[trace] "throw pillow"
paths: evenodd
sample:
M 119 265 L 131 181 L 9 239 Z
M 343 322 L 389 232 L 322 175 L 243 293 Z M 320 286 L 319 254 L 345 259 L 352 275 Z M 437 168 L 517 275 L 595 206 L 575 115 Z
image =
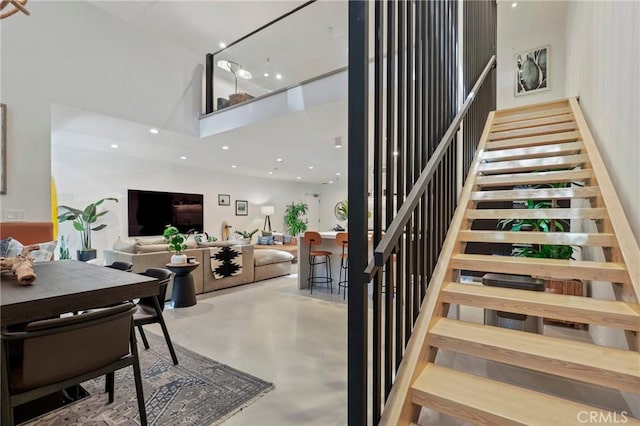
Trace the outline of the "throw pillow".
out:
M 52 260 L 53 256 L 57 243 L 57 241 L 49 241 L 51 242 L 37 243 L 39 246 L 39 250 L 36 250 L 29 253 L 29 256 L 33 257 L 34 263 L 45 262 Z M 7 257 L 11 257 L 19 255 L 23 251 L 24 245 L 15 239 L 11 239 L 7 251 Z
M 268 237 L 273 235 L 272 231 L 263 231 L 265 230 L 261 231 L 261 235 L 264 237 Z
M 7 257 L 7 255 L 9 244 L 12 239 L 13 238 L 10 237 L 0 240 L 0 257 Z
M 127 239 L 123 240 L 120 236 L 114 243 L 113 246 L 113 250 L 118 251 L 135 254 L 136 252 L 136 239 Z
M 273 245 L 274 243 L 274 241 L 273 236 L 259 236 L 257 240 L 257 244 L 260 245 Z

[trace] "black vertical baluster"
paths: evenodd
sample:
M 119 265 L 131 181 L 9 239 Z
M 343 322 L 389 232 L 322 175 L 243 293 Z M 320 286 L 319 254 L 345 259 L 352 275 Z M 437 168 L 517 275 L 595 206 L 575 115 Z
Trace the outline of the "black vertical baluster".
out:
M 368 136 L 368 64 L 369 60 L 368 47 L 368 3 L 363 1 L 350 1 L 349 5 L 348 120 L 348 163 L 349 171 L 348 188 L 349 210 L 349 246 L 353 249 L 350 255 L 350 266 L 355 273 L 349 275 L 348 324 L 348 423 L 353 426 L 367 423 L 368 316 L 366 282 L 364 274 L 358 271 L 364 271 L 367 261 L 367 208 L 366 189 L 368 185 L 368 157 L 360 153 L 367 152 Z
M 206 74 L 205 85 L 205 113 L 208 114 L 213 112 L 213 54 L 206 54 L 206 66 L 205 70 Z

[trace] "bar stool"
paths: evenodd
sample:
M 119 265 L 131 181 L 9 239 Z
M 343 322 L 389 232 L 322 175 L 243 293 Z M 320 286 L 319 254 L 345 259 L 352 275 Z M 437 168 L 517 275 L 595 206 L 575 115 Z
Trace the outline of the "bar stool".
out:
M 306 231 L 303 237 L 303 242 L 309 245 L 309 256 L 308 260 L 309 264 L 309 276 L 308 281 L 311 295 L 313 291 L 313 285 L 325 283 L 329 287 L 332 294 L 332 283 L 330 259 L 331 253 L 330 251 L 317 250 L 317 251 L 312 250 L 313 246 L 321 245 L 322 241 L 322 237 L 318 232 L 310 231 Z M 325 264 L 326 276 L 315 276 L 315 266 Z M 320 259 L 324 257 L 324 261 Z
M 345 300 L 348 286 L 348 250 L 347 252 L 348 244 L 348 233 L 344 232 L 340 232 L 336 234 L 336 244 L 342 248 L 340 267 L 339 279 L 338 284 L 338 294 L 340 294 L 340 288 L 342 287 L 345 289 L 343 293 L 343 298 Z M 344 274 L 344 280 L 343 277 L 343 272 Z

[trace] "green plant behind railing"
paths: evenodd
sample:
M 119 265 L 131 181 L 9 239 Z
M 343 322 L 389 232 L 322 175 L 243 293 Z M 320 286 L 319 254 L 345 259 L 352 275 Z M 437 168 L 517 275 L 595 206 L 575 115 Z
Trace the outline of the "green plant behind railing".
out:
M 69 239 L 68 235 L 65 239 L 65 235 L 61 235 L 60 239 L 59 254 L 59 259 L 62 260 L 66 260 L 71 259 L 68 245 Z

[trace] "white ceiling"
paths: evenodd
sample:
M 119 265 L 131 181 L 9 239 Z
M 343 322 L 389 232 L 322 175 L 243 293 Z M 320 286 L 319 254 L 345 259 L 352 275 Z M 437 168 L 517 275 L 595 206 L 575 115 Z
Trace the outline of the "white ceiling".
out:
M 346 99 L 303 111 L 275 118 L 203 139 L 162 129 L 154 136 L 146 125 L 64 106 L 54 106 L 52 110 L 52 149 L 94 150 L 97 154 L 106 151 L 140 159 L 183 165 L 265 178 L 314 183 L 336 182 L 336 174 L 340 173 L 338 180 L 346 181 L 346 138 L 347 112 Z M 243 1 L 182 1 L 108 1 L 86 0 L 100 9 L 159 39 L 159 43 L 173 43 L 199 55 L 218 50 L 217 44 L 221 41 L 228 43 L 248 33 L 303 3 L 302 1 Z M 342 149 L 335 149 L 334 138 L 341 136 L 345 144 Z M 117 144 L 119 149 L 110 148 L 111 144 Z

